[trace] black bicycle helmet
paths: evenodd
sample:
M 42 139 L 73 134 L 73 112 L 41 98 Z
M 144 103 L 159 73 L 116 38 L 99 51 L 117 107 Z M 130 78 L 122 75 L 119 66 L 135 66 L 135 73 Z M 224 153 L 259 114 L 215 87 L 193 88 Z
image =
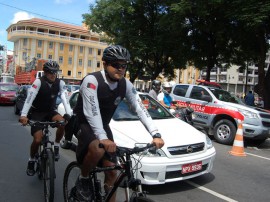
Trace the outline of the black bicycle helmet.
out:
M 161 81 L 157 80 L 153 80 L 152 83 L 152 89 L 156 91 L 159 91 L 161 87 Z
M 120 60 L 128 62 L 130 62 L 130 55 L 129 51 L 125 48 L 119 45 L 113 45 L 108 47 L 104 49 L 102 60 L 108 62 L 112 62 Z
M 43 66 L 43 71 L 46 72 L 50 72 L 57 73 L 55 72 L 59 71 L 59 66 L 57 62 L 53 61 L 50 61 L 46 62 Z

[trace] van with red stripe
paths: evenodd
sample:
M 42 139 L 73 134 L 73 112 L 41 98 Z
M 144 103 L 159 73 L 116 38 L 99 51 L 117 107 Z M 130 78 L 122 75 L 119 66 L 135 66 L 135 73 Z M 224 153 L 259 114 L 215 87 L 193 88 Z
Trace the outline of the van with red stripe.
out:
M 194 109 L 194 126 L 198 128 L 203 128 L 209 135 L 213 135 L 217 142 L 224 144 L 232 144 L 234 140 L 239 120 L 243 120 L 243 134 L 245 138 L 251 138 L 259 142 L 265 141 L 270 135 L 270 112 L 261 108 L 251 107 L 246 105 L 238 98 L 231 94 L 231 93 L 219 88 L 211 86 L 207 86 L 186 84 L 175 84 L 172 89 L 171 96 L 181 105 L 188 105 Z

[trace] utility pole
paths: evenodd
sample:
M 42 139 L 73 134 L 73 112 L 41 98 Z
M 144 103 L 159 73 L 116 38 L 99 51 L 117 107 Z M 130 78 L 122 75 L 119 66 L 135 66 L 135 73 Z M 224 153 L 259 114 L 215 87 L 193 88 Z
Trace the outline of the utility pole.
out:
M 248 76 L 248 60 L 246 63 L 246 75 L 245 88 L 245 95 L 246 97 L 247 90 Z

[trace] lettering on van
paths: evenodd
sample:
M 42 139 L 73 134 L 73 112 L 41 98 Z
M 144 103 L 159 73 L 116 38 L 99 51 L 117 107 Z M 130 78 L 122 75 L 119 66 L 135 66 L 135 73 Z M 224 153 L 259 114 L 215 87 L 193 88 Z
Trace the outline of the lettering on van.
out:
M 209 117 L 206 115 L 197 114 L 197 118 L 208 120 Z

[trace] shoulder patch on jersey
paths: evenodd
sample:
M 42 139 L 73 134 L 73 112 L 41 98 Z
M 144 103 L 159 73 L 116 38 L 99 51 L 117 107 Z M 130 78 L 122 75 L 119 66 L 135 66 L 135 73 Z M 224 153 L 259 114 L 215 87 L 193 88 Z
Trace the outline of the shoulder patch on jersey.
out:
M 96 90 L 96 86 L 92 83 L 88 83 L 87 86 L 87 88 L 92 88 L 90 89 Z
M 37 85 L 33 84 L 32 83 L 32 87 L 36 89 L 37 87 Z

